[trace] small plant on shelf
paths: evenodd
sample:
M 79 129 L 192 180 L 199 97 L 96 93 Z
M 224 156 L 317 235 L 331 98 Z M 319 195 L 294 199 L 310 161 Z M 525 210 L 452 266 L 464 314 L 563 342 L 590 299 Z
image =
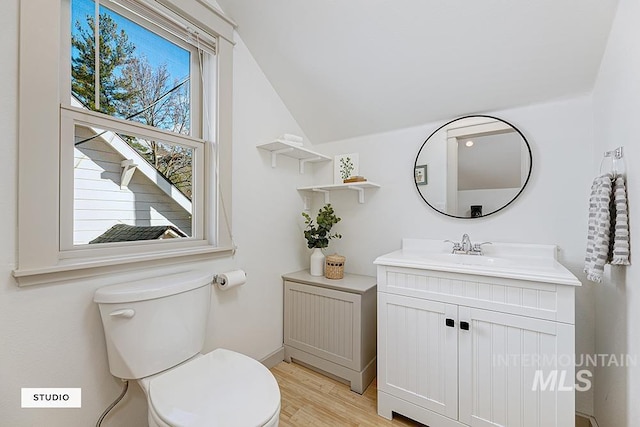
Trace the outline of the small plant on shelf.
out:
M 318 248 L 322 249 L 328 247 L 330 238 L 331 239 L 343 237 L 337 233 L 331 234 L 332 227 L 342 219 L 336 216 L 331 204 L 327 204 L 319 210 L 315 223 L 309 214 L 302 212 L 302 215 L 305 219 L 305 223 L 306 227 L 304 231 L 304 236 L 307 241 L 307 245 L 309 249 Z

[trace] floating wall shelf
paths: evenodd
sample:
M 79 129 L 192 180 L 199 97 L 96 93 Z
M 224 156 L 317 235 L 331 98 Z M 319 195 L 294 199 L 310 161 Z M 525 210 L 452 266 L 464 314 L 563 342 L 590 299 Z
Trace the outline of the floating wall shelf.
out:
M 298 159 L 299 161 L 299 170 L 301 174 L 304 173 L 305 163 L 330 161 L 332 159 L 327 156 L 307 149 L 296 145 L 280 141 L 275 141 L 267 144 L 258 145 L 257 148 L 272 152 L 271 153 L 271 162 L 274 169 L 277 165 L 277 155 L 283 155 Z
M 365 202 L 364 193 L 366 188 L 380 188 L 380 185 L 369 181 L 357 182 L 340 184 L 303 187 L 296 189 L 299 191 L 319 192 L 324 194 L 325 204 L 330 203 L 330 192 L 338 190 L 353 190 L 358 192 L 358 200 L 361 204 Z

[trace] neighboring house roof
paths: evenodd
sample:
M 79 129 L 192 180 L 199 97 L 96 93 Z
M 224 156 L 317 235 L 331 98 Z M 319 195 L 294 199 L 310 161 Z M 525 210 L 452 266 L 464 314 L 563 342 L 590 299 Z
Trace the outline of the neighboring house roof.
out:
M 136 171 L 139 171 L 149 179 L 162 191 L 170 197 L 184 209 L 188 212 L 192 213 L 192 201 L 187 197 L 165 177 L 159 172 L 137 151 L 133 148 L 117 134 L 114 132 L 97 129 L 91 126 L 86 126 L 90 129 L 104 142 L 110 146 L 125 159 L 133 159 L 137 167 Z M 71 105 L 75 107 L 86 109 L 86 107 L 76 98 L 72 95 L 71 100 Z
M 183 237 L 188 237 L 176 227 L 167 225 L 161 226 L 134 226 L 123 224 L 116 224 L 101 235 L 89 242 L 89 244 L 115 242 L 131 241 L 148 240 L 153 240 L 162 238 Z

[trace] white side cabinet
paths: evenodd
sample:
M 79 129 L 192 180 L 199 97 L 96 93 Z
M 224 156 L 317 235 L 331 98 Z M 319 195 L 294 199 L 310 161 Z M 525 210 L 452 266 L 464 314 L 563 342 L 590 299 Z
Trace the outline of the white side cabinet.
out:
M 390 420 L 394 411 L 433 427 L 497 427 L 574 427 L 575 408 L 574 397 L 574 286 L 543 281 L 525 280 L 429 269 L 411 268 L 380 264 L 383 260 L 378 262 L 378 414 Z
M 308 270 L 283 275 L 284 285 L 284 338 L 285 360 L 290 363 L 292 359 L 349 381 L 352 390 L 362 394 L 376 375 L 376 277 L 349 274 L 345 274 L 343 279 L 334 280 L 310 275 Z

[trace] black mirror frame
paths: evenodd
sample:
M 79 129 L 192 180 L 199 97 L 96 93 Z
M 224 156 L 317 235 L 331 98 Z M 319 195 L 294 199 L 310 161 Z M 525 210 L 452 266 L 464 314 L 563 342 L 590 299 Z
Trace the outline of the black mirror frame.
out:
M 440 214 L 457 219 L 477 219 L 487 217 L 501 211 L 514 202 L 526 188 L 531 176 L 533 168 L 533 160 L 531 147 L 527 139 L 519 129 L 509 122 L 503 119 L 494 116 L 478 114 L 473 114 L 456 118 L 444 124 L 431 133 L 421 146 L 416 156 L 413 170 L 415 170 L 418 165 L 418 158 L 422 150 L 432 136 L 442 129 L 454 122 L 459 120 L 476 117 L 482 117 L 497 120 L 506 124 L 512 128 L 519 134 L 526 145 L 529 155 L 529 170 L 525 181 L 520 190 L 508 203 L 496 210 L 478 217 L 463 217 L 449 214 L 438 209 L 429 203 L 420 191 L 420 188 L 414 177 L 414 183 L 417 191 L 420 196 L 427 205 Z

